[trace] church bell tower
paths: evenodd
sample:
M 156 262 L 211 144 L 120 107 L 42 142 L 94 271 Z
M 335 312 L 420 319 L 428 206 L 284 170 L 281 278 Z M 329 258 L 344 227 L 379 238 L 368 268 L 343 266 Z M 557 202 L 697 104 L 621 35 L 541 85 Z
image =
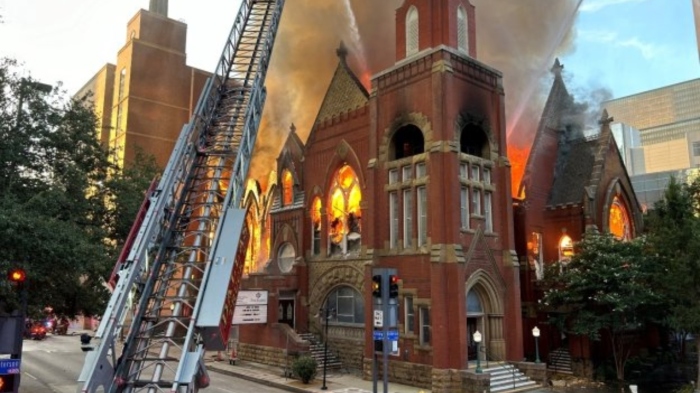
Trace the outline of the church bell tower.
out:
M 428 48 L 436 48 L 442 45 L 453 48 L 472 58 L 476 58 L 475 15 L 475 7 L 467 0 L 406 0 L 396 11 L 396 50 L 397 62 L 410 57 Z

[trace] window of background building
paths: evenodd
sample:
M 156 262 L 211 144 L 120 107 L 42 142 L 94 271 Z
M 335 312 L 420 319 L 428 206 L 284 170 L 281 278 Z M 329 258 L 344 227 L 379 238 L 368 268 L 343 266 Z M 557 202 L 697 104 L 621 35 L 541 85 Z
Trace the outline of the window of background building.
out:
M 413 306 L 413 296 L 406 296 L 404 299 L 404 327 L 405 333 L 415 333 L 415 328 L 414 324 L 415 322 L 415 318 Z
M 692 143 L 693 152 L 693 156 L 700 156 L 700 141 L 697 141 Z
M 420 345 L 430 345 L 431 341 L 431 330 L 430 313 L 429 308 L 425 306 L 419 307 L 420 330 L 419 339 Z

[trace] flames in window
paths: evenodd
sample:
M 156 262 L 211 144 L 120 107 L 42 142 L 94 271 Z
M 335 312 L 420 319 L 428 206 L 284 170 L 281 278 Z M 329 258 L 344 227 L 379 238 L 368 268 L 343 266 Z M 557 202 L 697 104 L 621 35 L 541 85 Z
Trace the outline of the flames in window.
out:
M 560 260 L 567 261 L 571 259 L 574 254 L 573 243 L 572 239 L 568 235 L 564 235 L 560 240 L 559 244 L 560 256 Z
M 631 237 L 631 227 L 629 215 L 624 205 L 617 195 L 615 196 L 609 211 L 609 230 L 612 235 L 621 240 L 629 240 Z
M 290 206 L 293 202 L 293 178 L 291 172 L 288 170 L 284 170 L 282 177 L 283 199 L 283 206 Z
M 252 207 L 247 211 L 245 225 L 247 225 L 250 235 L 247 248 L 244 269 L 244 274 L 247 275 L 258 270 L 258 262 L 261 243 L 261 230 L 260 223 L 253 211 Z
M 330 189 L 330 199 L 328 215 L 329 221 L 329 229 L 330 251 L 332 255 L 344 254 L 355 251 L 359 251 L 360 240 L 361 236 L 361 211 L 360 207 L 361 197 L 361 193 L 358 179 L 352 168 L 346 164 L 337 171 Z

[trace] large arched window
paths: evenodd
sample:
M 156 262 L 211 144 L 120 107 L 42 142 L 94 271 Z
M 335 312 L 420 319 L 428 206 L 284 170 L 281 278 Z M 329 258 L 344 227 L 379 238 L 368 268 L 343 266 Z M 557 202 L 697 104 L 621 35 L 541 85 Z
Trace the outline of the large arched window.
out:
M 609 230 L 612 235 L 621 240 L 630 240 L 632 236 L 632 230 L 630 216 L 624 204 L 617 195 L 613 199 L 609 212 Z
M 490 149 L 488 137 L 482 128 L 474 124 L 469 124 L 462 129 L 460 139 L 460 151 L 466 154 L 483 158 L 489 158 L 489 151 Z
M 325 308 L 334 311 L 329 314 L 329 322 L 334 323 L 364 324 L 364 301 L 361 294 L 356 290 L 349 286 L 340 286 L 331 292 L 327 298 L 325 304 Z
M 409 124 L 398 129 L 393 135 L 389 152 L 390 160 L 395 160 L 423 153 L 424 152 L 425 144 L 422 131 L 416 125 Z
M 294 198 L 293 191 L 293 177 L 291 173 L 288 169 L 284 169 L 282 176 L 282 183 L 283 201 L 282 206 L 290 206 L 293 202 Z
M 322 205 L 320 197 L 315 197 L 312 203 L 311 213 L 312 241 L 311 247 L 312 255 L 319 255 L 321 246 L 321 211 Z
M 410 56 L 418 52 L 419 46 L 419 17 L 418 12 L 415 6 L 411 6 L 408 11 L 406 15 L 405 31 L 406 41 L 406 57 Z
M 285 243 L 279 248 L 278 257 L 278 265 L 281 272 L 286 273 L 290 272 L 293 266 L 296 257 L 296 253 L 294 247 L 289 243 Z
M 261 231 L 260 224 L 257 218 L 257 215 L 255 211 L 255 205 L 250 205 L 246 214 L 245 225 L 247 226 L 250 235 L 246 252 L 246 255 L 244 267 L 244 275 L 258 271 L 258 263 L 260 247 L 261 243 L 260 242 Z
M 468 33 L 468 23 L 467 14 L 464 8 L 460 5 L 457 10 L 457 33 L 458 49 L 464 53 L 468 54 L 469 50 Z
M 362 196 L 358 178 L 355 172 L 349 165 L 345 164 L 335 173 L 329 191 L 330 199 L 328 204 L 329 236 L 329 250 L 331 255 L 344 255 L 350 253 L 358 253 L 360 248 L 361 228 L 361 212 L 360 205 Z

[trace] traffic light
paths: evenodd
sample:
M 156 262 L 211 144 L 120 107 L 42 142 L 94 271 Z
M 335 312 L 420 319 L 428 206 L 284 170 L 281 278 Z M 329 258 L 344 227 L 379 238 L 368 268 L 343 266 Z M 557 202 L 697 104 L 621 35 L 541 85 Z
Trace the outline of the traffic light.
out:
M 15 378 L 15 374 L 10 374 L 8 375 L 0 375 L 0 393 L 5 393 L 14 392 Z
M 8 280 L 15 283 L 20 284 L 24 282 L 26 278 L 26 274 L 24 270 L 20 268 L 12 268 L 8 273 Z
M 11 268 L 8 273 L 8 280 L 15 285 L 17 290 L 22 290 L 26 279 L 26 274 L 24 270 L 20 268 Z
M 389 280 L 389 297 L 392 298 L 397 298 L 399 293 L 398 284 L 399 279 L 397 275 L 390 275 Z
M 380 298 L 382 297 L 381 286 L 382 279 L 381 275 L 374 275 L 372 278 L 372 296 L 376 298 Z

